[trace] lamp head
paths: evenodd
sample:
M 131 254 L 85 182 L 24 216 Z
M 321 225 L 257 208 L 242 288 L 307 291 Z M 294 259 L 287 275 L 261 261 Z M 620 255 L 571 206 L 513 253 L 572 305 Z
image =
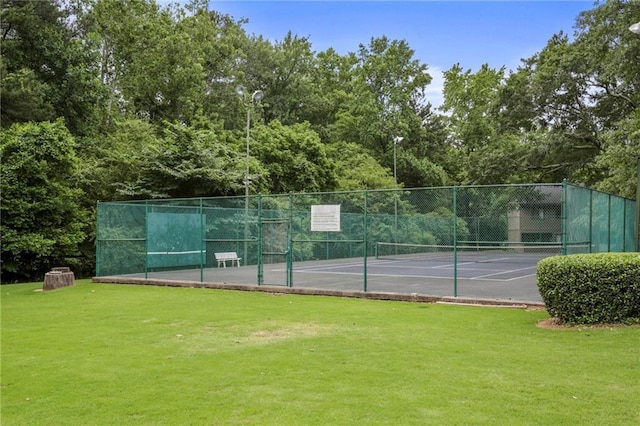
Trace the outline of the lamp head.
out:
M 257 90 L 253 93 L 252 98 L 252 100 L 255 102 L 259 102 L 264 98 L 264 94 L 263 91 L 259 90 Z
M 237 85 L 235 88 L 235 92 L 241 97 L 243 98 L 245 93 L 244 88 L 242 85 Z

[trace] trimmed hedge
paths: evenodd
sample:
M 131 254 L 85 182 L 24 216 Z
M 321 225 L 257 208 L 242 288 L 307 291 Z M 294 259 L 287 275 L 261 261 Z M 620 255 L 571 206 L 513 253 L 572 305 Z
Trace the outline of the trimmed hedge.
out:
M 640 322 L 640 253 L 599 253 L 548 257 L 539 262 L 537 268 L 537 277 L 538 287 L 549 314 L 567 324 L 592 324 Z

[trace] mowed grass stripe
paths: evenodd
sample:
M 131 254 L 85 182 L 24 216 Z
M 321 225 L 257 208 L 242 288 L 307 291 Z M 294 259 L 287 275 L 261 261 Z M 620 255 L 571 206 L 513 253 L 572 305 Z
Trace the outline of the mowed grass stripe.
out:
M 80 280 L 76 286 L 46 293 L 37 291 L 41 284 L 2 285 L 2 425 L 55 424 L 433 424 L 640 424 L 640 327 L 622 327 L 551 330 L 535 327 L 547 314 L 543 311 L 504 309 L 198 289 L 93 284 Z

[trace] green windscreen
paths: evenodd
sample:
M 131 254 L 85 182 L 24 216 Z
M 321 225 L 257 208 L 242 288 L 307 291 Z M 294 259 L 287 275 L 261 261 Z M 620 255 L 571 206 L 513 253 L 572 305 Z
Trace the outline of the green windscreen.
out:
M 147 266 L 151 268 L 162 268 L 180 266 L 196 266 L 201 264 L 203 258 L 202 254 L 202 214 L 172 213 L 148 213 L 147 220 L 148 235 L 147 240 Z
M 354 258 L 356 262 L 374 255 L 376 248 L 384 247 L 395 255 L 415 245 L 470 247 L 474 248 L 499 247 L 496 251 L 513 252 L 521 257 L 515 246 L 531 252 L 531 247 L 550 247 L 542 253 L 551 255 L 559 243 L 561 254 L 635 250 L 637 229 L 636 202 L 580 186 L 568 184 L 531 184 L 523 185 L 472 186 L 315 193 L 257 195 L 250 197 L 228 197 L 99 203 L 97 214 L 96 268 L 97 276 L 133 274 L 213 267 L 217 264 L 213 253 L 236 252 L 243 266 L 260 265 L 267 261 L 266 253 L 279 253 L 273 260 L 281 263 L 285 252 L 293 263 Z M 338 230 L 322 231 L 311 229 L 313 206 L 340 206 L 340 225 Z M 265 223 L 278 225 L 263 227 Z M 460 255 L 465 249 L 455 251 Z

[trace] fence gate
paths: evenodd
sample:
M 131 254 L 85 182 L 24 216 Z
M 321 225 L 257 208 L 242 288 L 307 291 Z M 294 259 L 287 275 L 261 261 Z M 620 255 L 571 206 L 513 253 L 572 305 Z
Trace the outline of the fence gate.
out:
M 263 218 L 260 222 L 260 226 L 258 274 L 258 284 L 279 285 L 290 286 L 291 280 L 290 241 L 290 221 L 287 219 L 267 219 Z

